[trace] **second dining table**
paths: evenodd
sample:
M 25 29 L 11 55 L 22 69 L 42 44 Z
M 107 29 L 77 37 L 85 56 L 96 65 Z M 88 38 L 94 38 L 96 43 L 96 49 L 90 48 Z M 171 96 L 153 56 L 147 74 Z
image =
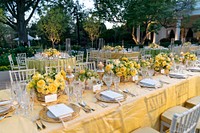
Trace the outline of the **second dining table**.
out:
M 67 58 L 48 59 L 39 59 L 31 58 L 27 59 L 27 64 L 29 69 L 33 69 L 34 68 L 38 71 L 42 73 L 46 72 L 45 71 L 45 67 L 48 66 L 46 67 L 55 66 L 60 66 L 64 68 L 68 67 L 69 66 L 73 67 L 71 68 L 75 67 L 76 63 L 76 58 L 74 57 L 69 57 Z

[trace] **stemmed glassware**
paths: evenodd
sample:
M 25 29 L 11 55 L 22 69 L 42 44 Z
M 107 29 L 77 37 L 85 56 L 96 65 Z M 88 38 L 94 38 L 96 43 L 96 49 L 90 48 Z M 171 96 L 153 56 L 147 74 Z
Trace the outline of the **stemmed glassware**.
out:
M 150 67 L 148 67 L 148 73 L 149 79 L 150 77 L 151 79 L 154 74 L 154 68 Z
M 103 80 L 107 86 L 109 90 L 111 86 L 112 84 L 112 79 L 113 81 L 112 76 L 111 74 L 104 74 L 103 79 Z
M 115 75 L 113 77 L 113 81 L 115 88 L 115 90 L 119 90 L 120 77 L 119 77 Z

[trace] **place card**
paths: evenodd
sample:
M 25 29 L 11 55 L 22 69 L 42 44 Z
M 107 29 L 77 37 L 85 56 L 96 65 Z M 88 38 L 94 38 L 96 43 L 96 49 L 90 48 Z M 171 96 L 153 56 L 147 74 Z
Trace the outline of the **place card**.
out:
M 57 101 L 57 94 L 51 94 L 53 95 L 49 95 L 45 96 L 45 103 L 56 101 Z
M 93 85 L 93 92 L 95 92 L 99 90 L 101 90 L 101 84 L 96 84 L 98 85 Z
M 136 75 L 132 77 L 132 81 L 138 81 L 138 75 Z
M 162 74 L 165 74 L 165 70 L 163 68 L 161 71 Z

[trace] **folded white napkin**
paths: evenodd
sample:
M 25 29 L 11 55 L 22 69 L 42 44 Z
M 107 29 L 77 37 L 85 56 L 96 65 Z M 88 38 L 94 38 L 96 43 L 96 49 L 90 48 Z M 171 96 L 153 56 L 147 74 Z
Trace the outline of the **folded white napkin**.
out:
M 190 67 L 187 69 L 193 72 L 200 72 L 200 67 Z
M 58 118 L 64 116 L 71 116 L 74 111 L 73 109 L 64 104 L 57 104 L 55 105 L 49 106 L 47 107 L 48 109 L 54 116 Z
M 172 78 L 175 78 L 184 79 L 188 77 L 188 75 L 187 74 L 177 73 L 171 73 L 168 75 Z
M 115 92 L 111 90 L 107 90 L 100 93 L 103 97 L 104 97 L 111 100 L 122 100 L 124 97 L 122 94 Z
M 149 86 L 154 87 L 160 84 L 159 81 L 152 79 L 147 78 L 143 79 L 139 82 L 142 84 L 146 86 Z

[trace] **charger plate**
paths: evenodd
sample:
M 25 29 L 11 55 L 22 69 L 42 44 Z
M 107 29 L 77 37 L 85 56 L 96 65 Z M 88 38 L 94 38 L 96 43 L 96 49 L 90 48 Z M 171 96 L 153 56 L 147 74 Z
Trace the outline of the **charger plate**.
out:
M 60 123 L 61 121 L 61 120 L 53 115 L 47 108 L 48 107 L 46 107 L 42 109 L 39 114 L 40 119 L 47 122 L 54 123 Z M 77 105 L 73 104 L 69 104 L 67 105 L 66 103 L 66 105 L 74 110 L 74 113 L 73 111 L 72 116 L 68 116 L 65 118 L 63 118 L 63 122 L 64 120 L 65 122 L 73 119 L 79 116 L 80 109 Z
M 104 97 L 100 94 L 102 91 L 100 92 L 95 95 L 96 99 L 98 99 L 100 101 L 110 103 L 118 103 L 118 101 L 116 100 L 112 100 L 105 97 Z M 127 97 L 127 95 L 122 92 L 114 90 L 111 90 L 117 93 L 122 94 L 124 98 L 119 100 L 121 102 L 125 101 Z M 106 90 L 102 90 L 104 91 Z

